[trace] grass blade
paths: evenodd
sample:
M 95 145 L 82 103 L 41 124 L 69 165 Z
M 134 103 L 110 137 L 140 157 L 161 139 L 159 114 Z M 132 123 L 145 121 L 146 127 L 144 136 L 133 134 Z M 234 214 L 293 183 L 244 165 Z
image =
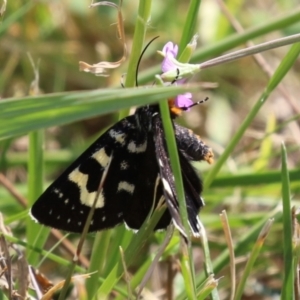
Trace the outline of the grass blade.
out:
M 241 279 L 238 285 L 234 299 L 235 300 L 243 299 L 242 298 L 246 285 L 246 281 L 249 276 L 254 264 L 263 244 L 273 222 L 273 219 L 269 219 L 262 229 L 256 242 L 251 252 L 250 256 L 244 269 L 244 271 Z
M 289 175 L 287 163 L 287 159 L 286 150 L 283 143 L 281 148 L 282 152 L 282 190 L 283 212 L 283 241 L 284 263 L 284 274 L 282 290 L 281 295 L 281 299 L 293 299 L 294 291 L 294 257 L 292 243 L 292 229 L 291 206 L 290 188 L 289 179 Z
M 298 57 L 300 52 L 300 43 L 296 43 L 291 47 L 289 51 L 280 64 L 271 78 L 266 88 L 239 128 L 222 154 L 219 158 L 214 166 L 206 177 L 204 184 L 205 188 L 209 187 L 219 171 L 234 149 L 241 139 L 245 132 L 252 122 L 254 118 L 268 98 L 272 91 L 273 91 L 293 65 Z

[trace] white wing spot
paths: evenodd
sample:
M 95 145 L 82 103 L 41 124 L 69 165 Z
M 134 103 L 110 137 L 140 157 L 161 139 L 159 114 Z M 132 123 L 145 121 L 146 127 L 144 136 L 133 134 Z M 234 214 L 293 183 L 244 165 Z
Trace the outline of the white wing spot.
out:
M 94 203 L 97 192 L 88 192 L 87 187 L 86 189 L 88 179 L 88 175 L 81 173 L 77 167 L 76 169 L 69 174 L 68 178 L 78 186 L 80 190 L 80 200 L 82 204 L 87 206 L 92 207 L 93 203 Z M 102 208 L 104 205 L 104 198 L 103 191 L 101 191 L 101 192 L 96 200 L 96 204 L 95 207 L 98 208 Z
M 58 214 L 57 219 L 60 219 L 60 215 L 59 216 Z
M 69 199 L 67 199 L 63 202 L 66 204 L 70 203 L 69 202 Z
M 83 214 L 85 213 L 81 210 L 80 213 Z
M 52 210 L 50 210 L 49 213 L 49 215 L 52 215 Z
M 165 190 L 169 195 L 173 196 L 172 190 L 167 180 L 163 178 L 162 179 L 163 185 Z
M 90 224 L 91 225 L 93 225 L 94 221 L 93 219 Z
M 127 161 L 123 160 L 120 164 L 120 168 L 121 170 L 125 170 L 128 169 L 129 165 Z
M 59 189 L 54 189 L 53 192 L 57 194 L 60 192 Z
M 78 222 L 78 225 L 81 226 L 82 222 Z
M 130 142 L 127 147 L 128 151 L 132 153 L 141 153 L 146 151 L 147 147 L 147 140 L 144 140 L 146 141 L 142 144 L 138 145 L 133 141 L 130 141 Z
M 134 229 L 128 226 L 129 225 L 125 222 L 124 222 L 126 229 L 132 231 L 133 233 L 137 233 L 138 231 L 138 229 Z
M 118 213 L 117 217 L 118 215 L 118 218 L 121 218 L 123 215 L 123 213 Z
M 125 181 L 120 181 L 118 187 L 117 192 L 120 192 L 122 190 L 126 191 L 131 194 L 133 194 L 135 187 L 134 185 L 129 183 Z
M 163 167 L 163 164 L 160 158 L 158 160 L 160 166 Z
M 205 206 L 205 202 L 203 197 L 200 197 L 201 202 L 202 200 L 202 205 Z
M 173 217 L 172 221 L 175 227 L 180 231 L 183 236 L 187 238 L 187 236 L 183 228 L 178 224 L 174 218 Z
M 67 221 L 67 223 L 70 223 L 71 221 L 70 217 Z
M 118 132 L 112 129 L 108 132 L 109 134 L 114 140 L 122 145 L 124 145 L 126 136 L 126 134 Z
M 199 231 L 201 230 L 198 229 L 200 229 L 200 227 L 198 223 L 196 226 L 198 230 L 199 230 L 197 233 L 196 231 L 194 231 L 193 227 L 192 227 L 190 222 L 188 220 L 188 223 L 192 231 L 193 236 L 196 237 L 200 237 L 201 235 L 201 233 Z
M 102 218 L 102 222 L 103 222 L 107 219 L 106 218 L 104 215 Z
M 108 164 L 110 160 L 110 157 L 106 154 L 105 149 L 104 147 L 94 153 L 92 156 L 103 168 L 107 167 Z
M 74 210 L 75 208 L 74 204 L 71 209 Z
M 63 197 L 63 193 L 59 193 L 59 198 L 62 198 Z

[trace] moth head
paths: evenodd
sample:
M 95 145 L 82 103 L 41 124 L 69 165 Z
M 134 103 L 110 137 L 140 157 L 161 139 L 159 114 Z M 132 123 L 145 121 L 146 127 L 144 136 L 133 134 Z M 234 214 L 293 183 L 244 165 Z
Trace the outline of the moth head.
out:
M 179 95 L 175 98 L 171 99 L 168 100 L 168 103 L 171 114 L 172 117 L 175 118 L 179 116 L 181 116 L 183 111 L 189 111 L 192 107 L 200 104 L 205 102 L 210 98 L 206 97 L 204 100 L 196 101 L 198 102 L 193 102 L 191 99 L 190 93 L 184 93 L 186 94 Z

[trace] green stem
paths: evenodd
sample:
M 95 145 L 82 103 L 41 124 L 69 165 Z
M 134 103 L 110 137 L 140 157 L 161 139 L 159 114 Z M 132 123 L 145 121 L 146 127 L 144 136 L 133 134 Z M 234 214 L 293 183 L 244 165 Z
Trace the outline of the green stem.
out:
M 135 79 L 136 81 L 137 64 L 143 48 L 147 26 L 150 19 L 151 13 L 152 0 L 144 0 L 139 2 L 138 15 L 136 19 L 135 30 L 133 38 L 132 48 L 130 52 L 129 63 L 125 83 L 125 87 L 134 87 L 136 84 Z M 128 110 L 122 110 L 119 115 L 120 120 L 128 115 Z
M 33 132 L 29 133 L 29 149 L 28 172 L 28 204 L 30 208 L 32 205 L 41 194 L 43 189 L 43 148 L 44 132 L 41 130 Z M 42 249 L 47 238 L 49 234 L 49 228 L 42 227 L 34 222 L 28 216 L 27 221 L 27 239 L 28 243 L 38 248 Z M 34 265 L 38 264 L 39 254 L 28 249 L 28 255 L 27 259 L 30 264 Z

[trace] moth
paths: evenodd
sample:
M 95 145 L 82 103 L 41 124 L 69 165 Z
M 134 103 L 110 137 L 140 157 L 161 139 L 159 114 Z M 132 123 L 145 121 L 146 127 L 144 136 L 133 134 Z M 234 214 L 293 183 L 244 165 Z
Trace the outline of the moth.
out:
M 139 230 L 152 208 L 157 206 L 162 200 L 168 207 L 156 225 L 155 230 L 165 229 L 172 221 L 182 235 L 186 236 L 179 212 L 179 204 L 167 149 L 164 131 L 158 105 L 149 105 L 138 108 L 134 114 L 119 121 L 104 133 L 61 174 L 45 191 L 38 199 L 31 209 L 31 215 L 34 220 L 44 225 L 70 232 L 82 232 L 91 207 L 95 201 L 95 210 L 89 228 L 90 232 L 111 228 L 124 222 L 130 229 Z M 177 143 L 190 228 L 194 236 L 200 236 L 200 223 L 198 214 L 204 202 L 200 195 L 202 191 L 202 183 L 190 162 L 204 160 L 208 162 L 212 162 L 213 154 L 210 148 L 204 144 L 202 140 L 190 130 L 175 123 L 174 120 L 183 110 L 176 107 L 169 101 L 170 111 Z M 99 185 L 105 171 L 106 175 L 100 193 L 98 191 Z

